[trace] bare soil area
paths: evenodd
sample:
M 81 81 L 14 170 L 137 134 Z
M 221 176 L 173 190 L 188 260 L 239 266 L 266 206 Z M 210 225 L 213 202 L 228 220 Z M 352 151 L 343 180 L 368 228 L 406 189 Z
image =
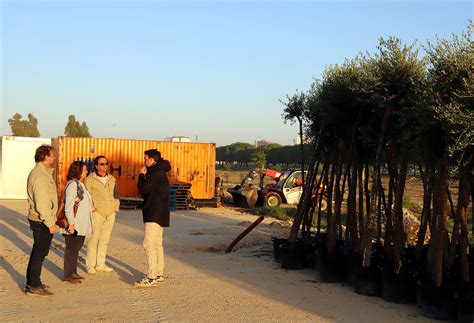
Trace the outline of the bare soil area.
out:
M 46 298 L 26 296 L 22 291 L 26 268 L 32 244 L 32 238 L 26 215 L 27 201 L 0 201 L 0 225 L 1 229 L 0 246 L 0 322 L 33 321 L 52 322 L 63 321 L 154 322 L 158 321 L 245 322 L 253 321 L 276 322 L 396 322 L 404 321 L 425 322 L 414 305 L 402 305 L 386 303 L 381 299 L 358 295 L 346 285 L 321 283 L 315 270 L 288 271 L 283 269 L 273 259 L 271 236 L 286 237 L 289 229 L 285 223 L 268 218 L 238 244 L 232 253 L 226 255 L 224 251 L 230 242 L 258 217 L 223 208 L 172 212 L 171 228 L 165 229 L 165 281 L 155 288 L 139 289 L 133 286 L 134 282 L 142 278 L 146 267 L 144 252 L 142 247 L 143 225 L 140 211 L 121 211 L 118 215 L 109 246 L 108 263 L 115 271 L 111 273 L 85 274 L 82 262 L 79 273 L 87 277 L 81 285 L 73 285 L 62 282 L 64 240 L 60 235 L 55 236 L 50 253 L 44 263 L 42 276 L 43 282 L 49 285 L 54 295 Z M 81 252 L 81 263 L 84 256 L 84 248 Z

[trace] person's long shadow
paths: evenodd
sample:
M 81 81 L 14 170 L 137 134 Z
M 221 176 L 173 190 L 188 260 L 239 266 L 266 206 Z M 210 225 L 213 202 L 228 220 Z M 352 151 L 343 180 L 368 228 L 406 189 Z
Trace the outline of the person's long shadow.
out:
M 119 276 L 120 280 L 128 284 L 133 284 L 139 276 L 144 275 L 139 271 L 122 260 L 108 254 L 107 253 L 106 260 L 109 266 L 114 269 Z M 87 237 L 84 245 L 80 252 L 78 266 L 80 268 L 85 272 L 87 272 L 86 263 L 85 259 L 87 250 Z
M 112 262 L 110 263 L 111 267 L 115 269 L 119 276 L 122 281 L 128 284 L 133 284 L 141 274 L 142 275 L 144 274 L 124 262 L 112 256 L 107 256 L 107 259 Z M 120 266 L 126 269 L 126 270 L 121 269 L 119 266 Z
M 29 256 L 31 252 L 32 246 L 25 242 L 25 239 L 32 240 L 32 236 L 26 216 L 4 207 L 0 206 L 0 214 L 2 215 L 0 218 L 0 231 L 5 238 L 12 242 L 12 244 L 26 255 Z M 23 289 L 23 284 L 26 279 L 25 276 L 16 271 L 12 265 L 6 260 L 2 258 L 2 266 L 18 284 Z M 58 266 L 46 257 L 43 266 L 55 276 L 62 280 L 63 276 L 63 269 Z M 60 248 L 61 243 L 55 235 L 49 252 L 53 252 L 62 258 L 64 257 L 64 253 L 60 251 L 61 247 Z M 13 231 L 11 227 L 15 228 L 18 231 Z M 24 259 L 27 262 L 28 257 Z
M 0 267 L 10 274 L 10 275 L 17 284 L 20 289 L 24 289 L 24 284 L 23 284 L 26 280 L 25 276 L 18 272 L 4 257 L 0 257 Z
M 165 256 L 197 268 L 202 272 L 235 284 L 242 288 L 248 284 L 252 290 L 285 304 L 304 309 L 306 311 L 320 315 L 320 309 L 317 301 L 300 302 L 296 299 L 288 298 L 285 290 L 277 286 L 272 286 L 265 282 L 254 281 L 255 277 L 266 271 L 271 276 L 274 270 L 280 271 L 280 266 L 274 265 L 270 233 L 260 233 L 268 236 L 267 244 L 262 246 L 254 253 L 242 253 L 241 257 L 262 257 L 267 263 L 260 266 L 254 273 L 250 272 L 247 278 L 241 274 L 246 270 L 224 269 L 221 261 L 212 260 L 227 257 L 220 245 L 224 242 L 218 238 L 204 239 L 196 243 L 206 247 L 195 249 L 192 243 L 180 242 L 181 235 L 192 234 L 191 230 L 203 228 L 204 233 L 210 227 L 211 234 L 221 229 L 233 228 L 236 237 L 243 229 L 238 219 L 230 219 L 224 220 L 211 214 L 202 214 L 191 211 L 185 211 L 170 215 L 175 217 L 175 227 L 186 227 L 190 231 L 175 231 L 171 228 L 165 235 Z M 310 284 L 317 282 L 316 275 L 311 269 L 299 272 L 298 278 L 293 278 L 288 275 L 288 279 L 294 279 Z M 124 225 L 138 227 L 136 218 L 131 215 L 124 214 L 116 221 Z M 138 233 L 127 232 L 122 234 L 122 238 L 127 240 L 131 243 L 136 243 Z M 240 268 L 241 264 L 234 256 L 234 260 L 228 259 L 229 267 Z M 185 251 L 180 248 L 172 247 L 181 245 L 190 248 Z M 203 259 L 200 254 L 214 255 Z M 290 288 L 296 293 L 297 286 Z M 166 250 L 166 245 L 171 246 Z M 207 258 L 210 262 L 205 262 Z
M 5 238 L 9 240 L 28 257 L 31 253 L 32 245 L 28 244 L 25 240 L 32 240 L 32 236 L 27 217 L 23 214 L 19 213 L 7 208 L 0 206 L 0 231 Z M 132 284 L 142 273 L 123 261 L 113 256 L 107 255 L 107 259 L 112 267 L 118 274 L 121 280 L 126 283 Z M 25 280 L 25 276 L 17 271 L 6 259 L 2 258 L 1 265 L 11 276 L 18 284 L 22 288 Z M 55 234 L 51 246 L 50 251 L 64 259 L 64 240 L 59 234 Z M 62 280 L 63 276 L 63 269 L 56 265 L 46 257 L 43 266 L 57 277 Z M 78 266 L 85 271 L 85 257 L 86 251 L 85 244 L 80 253 Z M 14 231 L 10 228 L 14 228 L 18 231 Z M 27 263 L 29 258 L 25 258 Z
M 107 255 L 106 259 L 110 267 L 114 269 L 117 273 L 122 281 L 128 284 L 132 284 L 141 273 L 137 270 L 121 260 L 113 256 Z M 80 254 L 78 260 L 78 268 L 80 268 L 85 272 L 87 272 L 85 257 L 86 257 L 86 252 L 87 244 L 85 243 L 83 248 L 81 249 Z

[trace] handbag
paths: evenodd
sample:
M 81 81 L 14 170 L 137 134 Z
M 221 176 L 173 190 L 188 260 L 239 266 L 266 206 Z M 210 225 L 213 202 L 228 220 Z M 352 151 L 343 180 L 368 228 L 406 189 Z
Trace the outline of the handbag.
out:
M 60 228 L 67 229 L 69 225 L 67 218 L 65 214 L 65 206 L 64 199 L 61 199 L 56 216 L 56 220 L 55 224 L 59 226 Z M 74 217 L 76 216 L 79 204 L 81 200 L 79 183 L 76 180 L 77 190 L 77 194 L 76 199 L 73 206 L 73 211 Z

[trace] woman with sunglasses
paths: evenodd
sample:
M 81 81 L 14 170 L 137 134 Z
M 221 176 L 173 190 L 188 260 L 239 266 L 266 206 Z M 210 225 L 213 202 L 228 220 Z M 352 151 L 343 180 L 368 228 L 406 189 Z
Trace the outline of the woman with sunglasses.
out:
M 98 272 L 113 272 L 112 268 L 106 265 L 106 255 L 108 243 L 110 238 L 115 220 L 115 216 L 119 209 L 119 197 L 117 185 L 114 177 L 108 173 L 109 169 L 109 162 L 107 158 L 101 155 L 94 159 L 94 167 L 95 171 L 88 176 L 84 182 L 92 197 L 93 207 L 93 232 L 87 243 L 86 269 L 88 274 L 95 274 Z
M 90 235 L 92 231 L 92 199 L 83 182 L 88 173 L 87 167 L 83 161 L 74 161 L 69 168 L 67 177 L 68 181 L 66 186 L 64 195 L 65 207 L 65 214 L 69 224 L 66 230 L 62 229 L 62 233 L 65 238 L 66 246 L 64 260 L 64 281 L 71 283 L 80 283 L 84 277 L 77 274 L 77 270 L 78 254 L 84 243 L 85 237 Z

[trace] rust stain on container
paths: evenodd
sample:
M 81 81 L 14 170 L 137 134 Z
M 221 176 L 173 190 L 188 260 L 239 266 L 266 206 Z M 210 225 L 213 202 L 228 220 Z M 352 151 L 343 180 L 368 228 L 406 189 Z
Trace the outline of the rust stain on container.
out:
M 110 173 L 116 178 L 121 197 L 138 197 L 137 182 L 139 171 L 143 164 L 143 154 L 145 150 L 155 148 L 159 150 L 163 158 L 170 161 L 171 169 L 168 174 L 170 182 L 186 182 L 192 184 L 191 193 L 195 199 L 209 199 L 214 198 L 216 151 L 216 146 L 212 143 L 193 143 L 116 139 L 86 138 L 59 137 L 53 138 L 52 143 L 56 150 L 57 158 L 56 178 L 59 192 L 63 192 L 69 166 L 74 160 L 83 160 L 91 168 L 94 157 L 101 155 L 106 156 L 109 160 Z

